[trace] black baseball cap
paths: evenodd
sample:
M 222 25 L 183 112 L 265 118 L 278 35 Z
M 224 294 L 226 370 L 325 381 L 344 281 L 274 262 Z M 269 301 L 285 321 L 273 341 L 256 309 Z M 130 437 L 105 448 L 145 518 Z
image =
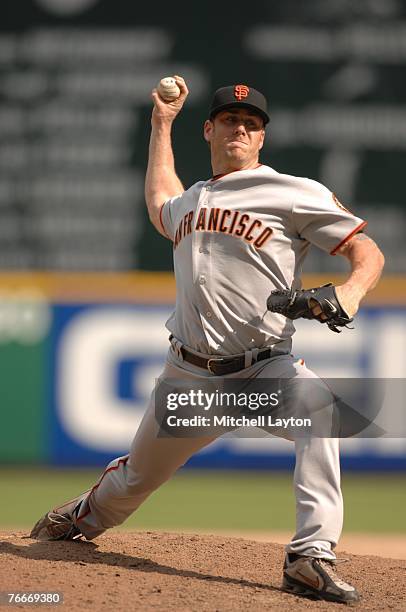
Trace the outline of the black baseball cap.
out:
M 215 92 L 210 109 L 210 119 L 212 119 L 220 112 L 229 108 L 236 108 L 240 107 L 249 108 L 261 116 L 266 125 L 270 120 L 267 109 L 267 101 L 264 95 L 256 89 L 243 84 L 238 84 L 220 88 Z

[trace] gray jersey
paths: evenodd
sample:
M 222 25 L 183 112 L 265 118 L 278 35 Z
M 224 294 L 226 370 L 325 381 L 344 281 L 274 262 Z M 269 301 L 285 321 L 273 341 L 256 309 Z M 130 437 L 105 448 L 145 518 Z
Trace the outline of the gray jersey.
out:
M 236 171 L 217 178 L 199 182 L 183 193 L 165 202 L 161 210 L 161 220 L 164 231 L 174 244 L 174 266 L 177 290 L 176 309 L 167 323 L 167 328 L 184 344 L 201 353 L 226 355 L 241 353 L 251 348 L 259 348 L 286 340 L 295 332 L 293 323 L 281 315 L 266 311 L 266 300 L 272 290 L 301 286 L 301 268 L 311 243 L 332 254 L 347 240 L 366 225 L 365 221 L 355 216 L 341 205 L 332 192 L 316 181 L 279 173 L 264 164 L 254 169 Z

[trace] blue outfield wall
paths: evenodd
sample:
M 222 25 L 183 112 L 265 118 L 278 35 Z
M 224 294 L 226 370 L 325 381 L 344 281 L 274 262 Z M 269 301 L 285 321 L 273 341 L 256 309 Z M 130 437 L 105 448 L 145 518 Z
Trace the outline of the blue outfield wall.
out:
M 162 370 L 168 345 L 168 335 L 164 325 L 171 311 L 171 306 L 78 304 L 53 304 L 48 360 L 49 382 L 48 426 L 46 436 L 49 463 L 61 466 L 102 466 L 115 457 L 126 454 L 139 424 L 155 379 Z M 294 341 L 294 353 L 321 376 L 327 378 L 342 377 L 383 378 L 404 377 L 406 361 L 406 308 L 367 308 L 358 313 L 355 330 L 346 330 L 339 336 L 330 332 L 327 327 L 310 321 L 299 321 Z M 223 437 L 190 459 L 188 466 L 192 468 L 287 469 L 294 465 L 293 443 L 277 438 L 236 438 Z M 406 439 L 342 439 L 342 464 L 344 469 L 365 470 L 406 470 Z

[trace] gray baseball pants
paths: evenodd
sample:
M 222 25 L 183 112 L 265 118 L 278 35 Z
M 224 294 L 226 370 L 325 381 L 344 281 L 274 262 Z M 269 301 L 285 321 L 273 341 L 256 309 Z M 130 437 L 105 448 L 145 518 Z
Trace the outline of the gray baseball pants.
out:
M 148 496 L 171 477 L 195 453 L 215 440 L 215 437 L 184 438 L 172 438 L 158 437 L 158 425 L 155 419 L 154 393 L 133 441 L 128 455 L 113 460 L 107 467 L 98 482 L 84 497 L 78 513 L 77 524 L 87 539 L 93 539 L 106 530 L 122 523 L 139 507 Z M 339 440 L 335 438 L 301 437 L 295 440 L 296 465 L 294 472 L 294 489 L 296 501 L 296 533 L 286 548 L 287 552 L 323 558 L 335 559 L 334 549 L 341 534 L 343 518 L 343 505 L 340 485 Z M 273 378 L 278 377 L 291 378 L 318 378 L 301 361 L 286 353 L 252 365 L 241 372 L 230 374 L 226 378 Z M 181 360 L 180 356 L 172 347 L 169 352 L 167 363 L 161 377 L 198 381 L 210 374 Z

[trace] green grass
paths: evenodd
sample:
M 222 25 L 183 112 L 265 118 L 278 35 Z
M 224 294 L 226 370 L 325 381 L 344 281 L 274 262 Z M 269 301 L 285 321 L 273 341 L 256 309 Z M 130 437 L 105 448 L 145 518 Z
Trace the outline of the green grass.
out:
M 283 473 L 222 472 L 218 473 L 184 471 L 154 493 L 137 512 L 125 524 L 125 528 L 151 529 L 216 530 L 224 529 L 243 531 L 294 530 L 295 511 L 291 475 Z M 1 505 L 0 510 L 0 526 L 28 527 L 42 514 L 51 507 L 74 497 L 94 483 L 100 473 L 88 470 L 57 470 L 10 468 L 2 468 L 0 472 Z M 385 533 L 406 532 L 404 509 L 406 505 L 406 475 L 343 475 L 343 489 L 345 504 L 345 531 Z

